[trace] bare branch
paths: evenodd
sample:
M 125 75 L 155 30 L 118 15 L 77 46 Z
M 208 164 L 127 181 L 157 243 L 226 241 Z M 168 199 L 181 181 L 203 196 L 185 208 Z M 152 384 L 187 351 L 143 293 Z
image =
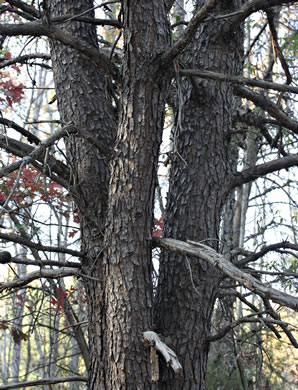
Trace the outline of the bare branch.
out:
M 175 374 L 180 375 L 182 372 L 182 367 L 180 363 L 176 354 L 164 343 L 163 343 L 159 337 L 155 332 L 151 331 L 147 331 L 143 333 L 144 337 L 144 338 L 151 346 L 152 347 L 159 351 L 164 358 L 167 364 L 167 365 L 171 366 L 175 373 Z
M 245 98 L 253 102 L 257 106 L 268 112 L 270 115 L 279 121 L 280 125 L 285 127 L 291 130 L 296 134 L 298 134 L 298 122 L 297 122 L 290 118 L 284 113 L 280 110 L 278 106 L 264 97 L 246 88 L 239 86 L 234 86 L 234 93 L 238 96 Z
M 266 254 L 271 251 L 274 251 L 281 248 L 288 248 L 293 249 L 298 251 L 298 245 L 287 242 L 281 242 L 279 243 L 273 244 L 266 247 L 256 253 L 254 253 L 239 261 L 235 264 L 239 267 L 242 267 L 247 264 L 255 261 L 262 257 Z
M 82 258 L 86 256 L 81 252 L 74 250 L 62 247 L 59 247 L 45 246 L 41 244 L 37 243 L 35 243 L 20 236 L 15 234 L 7 234 L 0 232 L 0 239 L 2 239 L 9 242 L 14 242 L 19 244 L 25 246 L 35 249 L 39 251 L 45 251 L 57 253 L 63 253 L 71 255 L 72 256 Z
M 40 267 L 41 265 L 46 266 L 62 267 L 81 268 L 81 264 L 77 262 L 63 261 L 39 260 L 41 261 L 37 262 L 26 258 L 10 257 L 12 258 L 8 261 L 11 263 L 21 264 L 32 265 Z M 0 259 L 0 264 L 1 262 L 1 257 Z M 4 252 L 0 253 L 0 255 Z
M 32 272 L 21 278 L 19 278 L 10 282 L 0 283 L 0 293 L 7 289 L 18 288 L 22 287 L 37 279 L 42 278 L 54 279 L 64 277 L 72 276 L 76 275 L 77 271 L 77 269 L 75 268 L 55 269 L 48 269 L 42 268 L 42 269 Z
M 24 64 L 28 62 L 28 60 L 33 59 L 40 59 L 49 60 L 51 59 L 50 55 L 41 53 L 40 54 L 36 53 L 37 54 L 28 54 L 20 56 L 0 62 L 0 69 L 2 69 L 6 67 L 17 63 Z
M 268 8 L 280 5 L 287 4 L 292 4 L 296 2 L 292 0 L 252 0 L 247 2 L 237 11 L 237 15 L 228 22 L 225 26 L 225 31 L 229 31 L 234 30 L 250 15 L 255 12 Z
M 56 159 L 52 154 L 48 154 L 46 164 L 49 169 L 45 169 L 44 163 L 45 161 L 45 151 L 41 150 L 39 154 L 36 156 L 36 160 L 32 160 L 30 162 L 36 169 L 43 173 L 50 171 L 52 179 L 56 181 L 60 184 L 65 187 L 67 182 L 69 186 L 70 169 L 61 161 Z M 8 152 L 24 159 L 25 160 L 28 155 L 34 151 L 33 147 L 29 145 L 11 138 L 4 136 L 0 136 L 0 148 L 2 148 Z M 2 169 L 9 174 L 11 169 L 14 170 L 18 169 L 17 163 L 14 163 Z M 55 180 L 52 173 L 56 173 L 62 180 Z M 39 164 L 35 161 L 39 161 Z
M 27 138 L 30 143 L 35 143 L 37 146 L 41 142 L 39 138 L 14 122 L 10 120 L 4 118 L 0 118 L 0 124 L 4 125 L 8 127 L 12 128 Z M 1 65 L 0 63 L 0 67 L 1 69 Z
M 284 322 L 280 320 L 264 318 L 265 317 L 259 317 L 253 318 L 250 316 L 246 316 L 234 321 L 219 331 L 217 334 L 213 335 L 207 336 L 207 341 L 213 342 L 218 340 L 221 339 L 234 328 L 244 323 L 259 323 L 265 325 L 271 325 L 273 324 L 281 326 L 286 327 L 291 324 Z M 293 346 L 297 348 L 297 342 L 294 342 Z
M 0 390 L 8 390 L 12 389 L 25 388 L 35 386 L 51 385 L 54 384 L 68 382 L 88 382 L 88 378 L 83 376 L 76 376 L 70 377 L 71 376 L 67 377 L 45 378 L 44 379 L 34 380 L 25 382 L 11 383 L 7 385 L 4 385 L 0 386 Z
M 77 130 L 70 124 L 65 126 L 52 135 L 47 138 L 47 139 L 43 141 L 26 156 L 20 160 L 5 167 L 0 170 L 0 178 L 7 175 L 12 172 L 20 168 L 21 165 L 25 162 L 29 164 L 30 163 L 34 164 L 35 159 L 39 160 L 40 156 L 44 154 L 47 148 L 53 145 L 57 141 L 62 138 L 69 135 L 71 133 L 75 133 Z M 56 181 L 66 188 L 70 187 L 69 186 L 69 182 L 62 179 Z M 50 172 L 49 175 L 50 177 L 54 177 Z M 30 148 L 30 146 L 28 145 L 25 147 Z M 55 167 L 58 168 L 58 166 Z
M 7 0 L 7 2 L 11 5 L 16 7 L 20 9 L 26 13 L 36 18 L 40 18 L 41 16 L 39 11 L 35 8 L 31 6 L 20 0 Z
M 12 14 L 16 14 L 27 20 L 32 21 L 36 19 L 32 16 L 18 9 L 12 7 L 0 5 L 0 14 L 2 14 L 6 12 L 8 12 Z
M 180 75 L 189 76 L 194 76 L 202 78 L 206 78 L 221 81 L 226 81 L 238 84 L 255 86 L 266 89 L 272 89 L 287 92 L 291 92 L 297 94 L 298 92 L 298 87 L 281 84 L 265 81 L 257 79 L 250 79 L 238 76 L 228 75 L 216 72 L 193 69 L 182 69 L 178 71 Z
M 107 25 L 110 26 L 120 29 L 123 27 L 121 23 L 117 20 L 109 19 L 100 19 L 89 17 L 81 16 L 77 16 L 70 14 L 64 14 L 66 15 L 61 15 L 54 17 L 50 19 L 50 22 L 57 24 L 58 23 L 62 23 L 72 21 L 78 21 L 91 24 L 103 26 Z
M 282 329 L 288 338 L 292 345 L 296 348 L 298 348 L 298 345 L 296 340 L 292 333 L 288 328 L 288 324 L 281 321 L 280 315 L 274 310 L 269 301 L 269 300 L 264 298 L 263 301 L 267 312 L 276 320 L 281 322 L 279 325 Z
M 157 246 L 168 251 L 179 253 L 183 255 L 194 256 L 206 261 L 210 264 L 222 271 L 226 275 L 237 281 L 251 291 L 261 296 L 283 305 L 298 311 L 298 299 L 290 295 L 267 286 L 257 280 L 250 275 L 237 268 L 237 267 L 227 260 L 226 260 L 224 256 L 218 253 L 211 248 L 205 245 L 191 241 L 185 242 L 168 238 L 159 239 L 161 238 L 153 238 L 153 243 Z
M 298 154 L 294 155 L 291 155 L 278 159 L 258 165 L 246 169 L 241 172 L 235 173 L 231 181 L 229 188 L 230 190 L 235 188 L 245 183 L 251 182 L 258 178 L 270 173 L 295 166 L 298 166 Z
M 107 74 L 116 79 L 118 78 L 118 71 L 114 64 L 103 54 L 101 54 L 99 50 L 85 41 L 66 32 L 52 25 L 45 25 L 40 20 L 23 24 L 0 24 L 0 34 L 10 36 L 16 36 L 20 35 L 27 36 L 45 36 L 58 41 L 77 50 L 90 59 Z

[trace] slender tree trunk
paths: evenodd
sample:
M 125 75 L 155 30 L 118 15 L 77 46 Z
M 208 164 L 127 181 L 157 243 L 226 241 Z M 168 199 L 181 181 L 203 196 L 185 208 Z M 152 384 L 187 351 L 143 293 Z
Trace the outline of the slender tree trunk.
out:
M 228 178 L 232 173 L 230 138 L 229 131 L 232 127 L 233 92 L 231 85 L 207 80 L 180 78 L 177 90 L 180 95 L 175 110 L 177 119 L 174 131 L 174 151 L 171 162 L 170 181 L 167 208 L 165 235 L 176 239 L 204 241 L 215 249 L 219 248 L 218 238 L 222 210 L 227 194 L 226 184 Z M 199 260 L 168 253 L 164 253 L 161 258 L 160 277 L 156 299 L 156 309 L 155 318 L 158 331 L 164 335 L 179 357 L 183 366 L 184 373 L 182 379 L 175 378 L 171 370 L 163 366 L 160 389 L 205 389 L 205 378 L 209 346 L 205 339 L 210 330 L 212 312 L 221 275 L 214 268 Z M 199 29 L 188 53 L 185 57 L 186 67 L 215 71 L 227 74 L 237 74 L 241 73 L 242 37 L 240 30 L 228 36 L 222 33 L 222 23 L 211 21 L 202 25 Z M 234 11 L 243 1 L 221 1 L 216 10 L 217 15 Z M 204 1 L 197 1 L 197 7 L 203 6 Z
M 22 299 L 18 298 L 15 294 L 14 301 L 14 318 L 15 316 L 14 326 L 16 331 L 22 331 L 23 316 L 24 308 L 24 303 L 26 299 L 26 289 L 19 289 L 18 294 Z M 20 362 L 21 352 L 21 341 L 17 336 L 14 340 L 12 358 L 11 371 L 11 375 L 16 383 L 19 381 Z M 20 277 L 24 277 L 26 274 L 26 265 L 22 264 L 17 264 L 17 273 Z M 26 257 L 26 252 L 23 256 Z

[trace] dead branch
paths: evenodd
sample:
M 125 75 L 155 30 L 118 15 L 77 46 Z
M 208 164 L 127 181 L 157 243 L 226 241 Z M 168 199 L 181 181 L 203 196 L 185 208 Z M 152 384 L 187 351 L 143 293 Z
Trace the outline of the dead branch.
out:
M 224 82 L 226 81 L 242 85 L 248 85 L 262 88 L 267 89 L 272 89 L 285 92 L 291 92 L 297 94 L 298 92 L 298 87 L 271 82 L 258 79 L 252 79 L 254 78 L 249 79 L 244 77 L 231 75 L 226 75 L 221 73 L 209 71 L 200 70 L 196 69 L 181 69 L 178 74 L 185 76 L 195 76 L 201 78 L 205 78 Z
M 38 251 L 45 251 L 57 253 L 63 253 L 68 254 L 75 257 L 84 257 L 84 254 L 81 252 L 63 247 L 59 247 L 45 246 L 41 244 L 37 243 L 35 243 L 27 239 L 16 234 L 7 234 L 0 232 L 0 239 L 2 239 L 9 242 L 14 242 L 37 250 Z
M 49 269 L 41 269 L 28 274 L 25 276 L 9 282 L 1 283 L 0 284 L 0 293 L 7 289 L 18 288 L 22 287 L 37 279 L 42 278 L 54 279 L 63 277 L 72 276 L 76 275 L 78 269 L 74 268 L 68 268 L 66 269 L 55 269 L 57 270 Z
M 166 362 L 168 366 L 171 366 L 176 375 L 180 375 L 182 372 L 182 367 L 179 361 L 177 356 L 166 344 L 162 342 L 158 335 L 155 332 L 151 331 L 147 331 L 143 333 L 144 337 L 144 339 L 148 342 L 151 347 L 156 349 L 162 355 Z
M 226 260 L 224 256 L 218 253 L 213 249 L 203 244 L 191 241 L 185 242 L 168 238 L 153 238 L 154 245 L 171 252 L 179 253 L 183 255 L 194 256 L 206 261 L 223 272 L 226 275 L 237 281 L 251 291 L 262 297 L 269 299 L 275 302 L 293 309 L 294 310 L 298 310 L 298 299 L 286 293 L 277 290 L 265 285 L 250 275 L 237 268 L 237 267 L 227 260 Z
M 6 385 L 4 385 L 0 386 L 0 390 L 7 390 L 21 388 L 28 388 L 26 387 L 49 385 L 60 383 L 69 382 L 88 382 L 88 378 L 84 376 L 75 376 L 71 377 L 67 377 L 47 378 L 42 379 L 23 382 L 13 383 Z
M 238 85 L 234 87 L 234 91 L 235 95 L 244 98 L 253 102 L 257 106 L 266 111 L 274 118 L 280 123 L 280 125 L 285 127 L 291 130 L 296 134 L 298 134 L 298 122 L 292 119 L 287 115 L 283 112 L 280 109 L 277 105 L 263 96 L 252 91 L 244 87 Z

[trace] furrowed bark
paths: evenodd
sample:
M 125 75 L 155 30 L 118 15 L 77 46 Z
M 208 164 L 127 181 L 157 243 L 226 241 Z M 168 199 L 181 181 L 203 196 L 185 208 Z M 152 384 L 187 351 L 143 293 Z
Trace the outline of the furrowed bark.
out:
M 52 61 L 59 112 L 63 123 L 72 122 L 79 131 L 76 135 L 71 135 L 65 140 L 68 162 L 72 174 L 70 180 L 73 184 L 71 192 L 80 218 L 82 251 L 89 255 L 82 265 L 82 270 L 87 276 L 84 280 L 88 300 L 89 328 L 88 326 L 90 360 L 88 389 L 97 389 L 100 381 L 101 367 L 103 321 L 103 282 L 102 247 L 106 216 L 108 198 L 109 160 L 90 140 L 86 140 L 81 133 L 88 133 L 107 149 L 112 150 L 116 131 L 116 119 L 109 93 L 110 78 L 105 75 L 96 65 L 81 53 L 56 41 L 51 41 L 51 48 Z M 57 16 L 63 14 L 70 14 L 75 15 L 93 7 L 93 0 L 66 1 L 56 0 L 51 0 L 51 16 Z M 89 46 L 98 50 L 96 31 L 96 26 L 75 21 L 67 24 L 67 33 L 73 37 L 87 42 Z M 89 274 L 94 279 L 88 278 Z M 91 11 L 88 15 L 93 16 Z
M 231 108 L 233 104 L 233 88 L 229 83 L 203 79 L 190 79 L 178 78 L 177 93 L 180 99 L 180 105 L 176 102 L 175 111 L 176 121 L 173 133 L 174 144 L 171 160 L 170 182 L 166 216 L 165 236 L 181 240 L 191 239 L 196 241 L 205 240 L 208 245 L 217 249 L 220 217 L 225 199 L 227 179 L 231 173 L 229 137 L 228 133 L 232 125 Z M 220 274 L 213 266 L 203 263 L 197 259 L 177 254 L 163 253 L 161 257 L 159 283 L 156 298 L 156 307 L 155 318 L 157 331 L 164 335 L 167 345 L 174 350 L 183 366 L 184 377 L 176 378 L 164 364 L 161 371 L 160 389 L 205 389 L 205 377 L 209 345 L 205 339 L 210 330 L 212 312 L 219 280 Z M 221 23 L 211 21 L 205 22 L 199 29 L 184 58 L 185 66 L 231 75 L 238 75 L 241 71 L 241 54 L 242 34 L 240 30 L 235 34 L 223 36 Z M 214 15 L 236 11 L 241 5 L 243 1 L 221 2 L 215 7 Z M 197 7 L 201 8 L 205 1 L 197 1 Z
M 123 83 L 121 91 L 121 111 L 115 150 L 115 157 L 112 164 L 109 197 L 108 222 L 105 237 L 105 247 L 107 251 L 105 258 L 105 310 L 106 328 L 104 335 L 105 350 L 101 360 L 105 363 L 104 373 L 101 389 L 151 389 L 151 369 L 148 349 L 144 347 L 143 332 L 152 328 L 152 310 L 153 300 L 151 275 L 152 271 L 151 260 L 151 240 L 153 217 L 153 206 L 159 148 L 163 127 L 165 99 L 168 87 L 168 76 L 159 70 L 157 56 L 168 47 L 168 27 L 165 5 L 158 0 L 146 1 L 122 1 L 124 20 L 124 47 L 125 53 L 122 71 Z

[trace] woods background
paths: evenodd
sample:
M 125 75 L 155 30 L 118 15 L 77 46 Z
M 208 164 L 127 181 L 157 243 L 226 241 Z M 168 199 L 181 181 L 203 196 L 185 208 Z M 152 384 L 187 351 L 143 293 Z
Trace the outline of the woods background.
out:
M 298 124 L 296 120 L 297 28 L 295 24 L 296 3 L 292 1 L 268 0 L 197 1 L 147 0 L 98 1 L 84 0 L 2 1 L 0 5 L 0 129 L 1 164 L 0 175 L 1 253 L 0 363 L 2 390 L 15 388 L 78 389 L 294 389 L 298 371 L 294 351 L 297 346 L 297 179 L 297 144 Z

